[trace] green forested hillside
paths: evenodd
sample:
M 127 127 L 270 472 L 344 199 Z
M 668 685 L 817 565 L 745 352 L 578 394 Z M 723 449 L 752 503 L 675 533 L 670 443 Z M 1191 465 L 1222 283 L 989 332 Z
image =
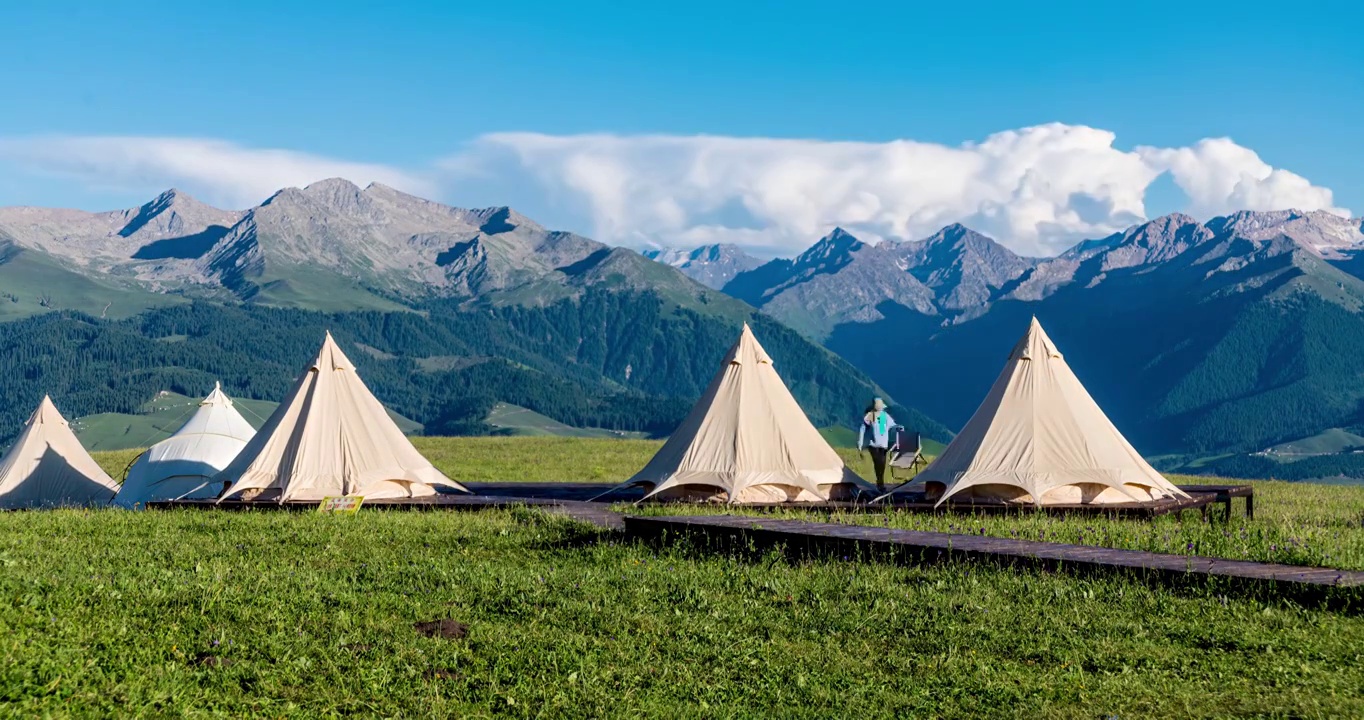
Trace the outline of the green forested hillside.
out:
M 1250 453 L 1319 433 L 1325 428 L 1354 426 L 1364 419 L 1364 315 L 1359 310 L 1364 284 L 1302 251 L 1281 252 L 1243 265 L 1202 259 L 1203 247 L 1162 265 L 1108 271 L 1100 283 L 1084 277 L 1040 301 L 1000 300 L 982 317 L 948 327 L 901 307 L 884 307 L 885 322 L 840 326 L 827 345 L 876 378 L 899 399 L 954 427 L 965 423 L 999 373 L 1013 345 L 1036 315 L 1065 356 L 1068 364 L 1119 429 L 1145 454 L 1188 454 Z
M 124 320 L 101 320 L 66 311 L 0 324 L 0 437 L 11 437 L 45 392 L 69 418 L 104 412 L 133 412 L 162 389 L 197 397 L 219 380 L 233 397 L 279 400 L 304 365 L 314 357 L 324 331 L 331 330 L 377 396 L 398 413 L 424 424 L 430 434 L 481 434 L 493 430 L 483 421 L 498 400 L 522 406 L 569 425 L 663 434 L 671 431 L 715 372 L 722 355 L 737 336 L 737 323 L 680 308 L 651 293 L 593 291 L 543 307 L 465 307 L 452 303 L 432 303 L 415 312 L 361 312 L 332 314 L 255 306 L 227 306 L 201 302 L 158 309 Z M 851 424 L 877 387 L 861 372 L 770 319 L 758 316 L 750 321 L 779 370 L 816 425 Z M 907 410 L 906 418 L 928 436 L 945 437 L 944 428 Z
M 1210 462 L 1202 468 L 1202 472 L 1230 477 L 1286 480 L 1291 481 L 1318 481 L 1342 478 L 1348 478 L 1355 482 L 1364 477 L 1364 452 L 1346 452 L 1310 456 L 1285 462 L 1262 454 L 1241 454 Z
M 18 247 L 6 239 L 0 231 L 0 322 L 61 310 L 73 310 L 97 316 L 125 318 L 150 308 L 181 303 L 184 299 L 171 295 L 162 295 L 122 284 L 112 279 L 94 279 L 69 270 L 58 260 L 43 253 Z

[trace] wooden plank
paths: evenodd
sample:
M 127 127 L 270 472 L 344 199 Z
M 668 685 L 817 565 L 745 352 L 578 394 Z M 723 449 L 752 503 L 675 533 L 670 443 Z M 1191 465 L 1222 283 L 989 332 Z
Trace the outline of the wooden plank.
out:
M 474 511 L 489 509 L 507 509 L 517 507 L 536 507 L 561 514 L 608 529 L 617 530 L 624 528 L 623 516 L 610 510 L 609 506 L 579 501 L 555 500 L 543 498 L 524 498 L 508 496 L 464 495 L 442 495 L 433 497 L 413 498 L 398 498 L 367 500 L 361 507 L 361 511 L 384 510 L 451 510 Z M 318 502 L 228 502 L 218 503 L 213 500 L 185 500 L 149 503 L 148 509 L 191 508 L 209 510 L 246 511 L 302 511 L 315 510 Z
M 727 537 L 803 548 L 811 551 L 840 552 L 850 546 L 880 555 L 891 554 L 906 560 L 946 557 L 961 559 L 984 559 L 1006 564 L 1023 564 L 1051 569 L 1118 570 L 1137 571 L 1172 578 L 1217 578 L 1262 586 L 1289 586 L 1312 589 L 1364 587 L 1364 572 L 1284 565 L 1198 556 L 1188 556 L 975 535 L 955 534 L 864 526 L 733 516 L 693 516 L 649 517 L 626 516 L 626 531 L 643 538 L 659 538 L 668 534 L 699 535 L 719 540 Z

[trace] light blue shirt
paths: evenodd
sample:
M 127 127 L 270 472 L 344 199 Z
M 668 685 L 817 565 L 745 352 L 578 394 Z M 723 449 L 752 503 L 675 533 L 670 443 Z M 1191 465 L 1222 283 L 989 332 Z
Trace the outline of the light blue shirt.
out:
M 868 439 L 868 430 L 870 430 L 869 442 L 865 443 L 866 447 L 888 448 L 890 443 L 890 430 L 898 425 L 886 411 L 872 411 L 865 416 L 859 432 L 858 449 L 864 448 L 864 441 Z

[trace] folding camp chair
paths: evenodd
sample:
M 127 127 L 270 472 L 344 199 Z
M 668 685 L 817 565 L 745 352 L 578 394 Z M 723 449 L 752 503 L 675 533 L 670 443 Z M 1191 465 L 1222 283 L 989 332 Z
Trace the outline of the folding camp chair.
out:
M 892 480 L 899 481 L 899 484 L 872 500 L 873 503 L 886 498 L 914 483 L 916 475 L 928 464 L 922 453 L 921 434 L 898 425 L 893 431 L 894 438 L 890 452 L 889 466 Z
M 890 452 L 890 459 L 888 463 L 890 469 L 892 480 L 903 481 L 913 478 L 927 463 L 922 455 L 921 434 L 910 430 L 898 425 L 894 430 L 894 439 Z M 897 475 L 897 469 L 902 472 Z

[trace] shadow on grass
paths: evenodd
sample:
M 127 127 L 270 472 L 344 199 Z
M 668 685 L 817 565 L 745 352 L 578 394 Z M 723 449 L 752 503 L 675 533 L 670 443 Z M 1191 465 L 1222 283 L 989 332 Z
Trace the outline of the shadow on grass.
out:
M 609 529 L 550 510 L 528 507 L 516 507 L 511 510 L 512 519 L 522 526 L 542 528 L 550 531 L 549 537 L 537 538 L 530 543 L 530 547 L 544 551 L 572 551 L 585 549 L 599 544 L 623 541 L 626 536 L 622 529 Z

